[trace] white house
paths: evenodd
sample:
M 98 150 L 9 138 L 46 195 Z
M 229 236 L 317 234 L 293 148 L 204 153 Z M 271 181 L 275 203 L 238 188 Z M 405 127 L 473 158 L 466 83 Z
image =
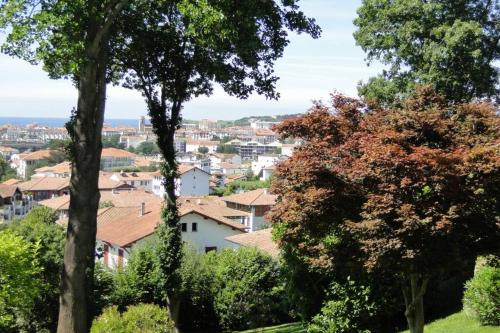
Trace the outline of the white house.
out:
M 269 194 L 267 189 L 256 189 L 256 190 L 240 193 L 220 198 L 226 202 L 228 208 L 244 211 L 250 214 L 250 218 L 246 226 L 249 227 L 249 231 L 252 232 L 264 228 L 268 222 L 266 219 L 265 215 L 276 202 L 276 195 Z
M 203 196 L 209 194 L 209 182 L 211 174 L 197 167 L 181 164 L 178 168 L 179 177 L 176 181 L 176 196 Z M 161 197 L 163 197 L 165 193 L 163 182 L 163 176 L 161 176 L 160 172 L 151 173 L 153 177 L 152 182 L 152 189 L 153 193 Z
M 223 175 L 224 175 L 245 174 L 248 169 L 248 167 L 240 164 L 235 164 L 223 162 L 221 163 L 220 164 L 220 169 Z
M 214 153 L 216 154 L 211 154 L 209 158 L 210 158 L 212 168 L 215 169 L 220 169 L 222 163 L 241 164 L 242 161 L 240 156 L 236 154 L 235 154 Z
M 156 173 L 150 172 L 114 172 L 110 178 L 110 179 L 128 184 L 133 186 L 136 188 L 140 188 L 146 190 L 152 191 L 153 187 L 153 180 Z
M 252 167 L 251 167 L 254 174 L 257 175 L 261 174 L 263 169 L 271 167 L 275 165 L 279 160 L 279 156 L 275 154 L 266 154 L 262 155 L 258 155 L 257 160 L 252 162 Z
M 0 155 L 4 157 L 5 160 L 10 160 L 11 156 L 15 154 L 17 154 L 20 152 L 16 149 L 11 147 L 4 146 L 0 146 Z
M 21 190 L 15 185 L 10 185 L 0 184 L 0 223 L 9 222 L 17 218 L 21 218 L 27 214 L 32 208 L 33 204 L 31 196 L 27 195 L 23 196 Z
M 47 166 L 39 168 L 34 170 L 34 175 L 33 173 L 32 178 L 47 177 L 70 177 L 71 173 L 71 162 L 67 161 L 65 161 L 53 166 Z
M 215 153 L 218 145 L 221 144 L 217 141 L 201 140 L 187 140 L 186 143 L 186 152 L 198 152 L 198 148 L 203 147 L 209 148 L 208 149 L 208 153 Z
M 101 260 L 108 268 L 114 268 L 126 264 L 132 248 L 151 238 L 160 221 L 161 205 L 149 204 L 141 204 L 140 206 L 130 207 L 110 207 L 99 211 L 97 221 L 97 252 L 102 254 Z M 246 229 L 244 225 L 240 224 L 221 215 L 216 205 L 206 205 L 186 201 L 180 205 L 179 211 L 182 240 L 190 244 L 200 252 L 205 252 L 227 248 L 234 246 L 224 238 L 244 233 Z
M 11 159 L 12 165 L 15 168 L 18 175 L 23 178 L 27 178 L 29 176 L 28 173 L 30 168 L 33 168 L 40 164 L 41 162 L 49 157 L 51 152 L 50 150 L 41 150 L 33 152 L 20 154 L 14 154 Z
M 134 166 L 134 160 L 136 157 L 136 155 L 125 150 L 114 148 L 102 148 L 101 161 L 100 169 L 103 170 L 113 170 L 111 169 L 130 167 Z

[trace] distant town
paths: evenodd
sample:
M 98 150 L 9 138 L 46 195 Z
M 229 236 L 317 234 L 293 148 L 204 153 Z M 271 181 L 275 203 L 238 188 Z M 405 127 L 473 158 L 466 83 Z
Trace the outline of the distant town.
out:
M 261 246 L 266 251 L 276 255 L 276 247 L 272 242 L 265 215 L 275 203 L 275 196 L 267 192 L 276 163 L 290 156 L 299 142 L 280 140 L 272 128 L 283 120 L 294 115 L 274 117 L 249 117 L 234 121 L 220 121 L 204 119 L 199 121 L 185 121 L 175 136 L 179 176 L 176 182 L 181 209 L 181 226 L 184 238 L 202 251 L 236 247 L 248 243 Z M 114 126 L 105 125 L 102 132 L 103 144 L 99 182 L 102 211 L 98 217 L 98 222 L 106 219 L 107 223 L 98 223 L 97 248 L 102 254 L 102 263 L 111 268 L 117 267 L 127 260 L 128 253 L 135 243 L 153 234 L 154 230 L 160 219 L 159 211 L 164 194 L 163 179 L 158 170 L 161 159 L 149 119 L 143 116 L 137 120 L 137 126 L 118 125 Z M 3 204 L 0 218 L 7 222 L 23 217 L 36 205 L 47 206 L 57 211 L 60 225 L 66 225 L 68 217 L 71 164 L 63 148 L 69 139 L 66 129 L 33 124 L 23 125 L 0 124 L 0 153 L 12 169 L 12 176 L 1 184 Z M 259 231 L 248 239 L 242 237 L 249 232 Z M 124 225 L 141 229 L 131 233 Z M 159 214 L 148 214 L 156 210 Z

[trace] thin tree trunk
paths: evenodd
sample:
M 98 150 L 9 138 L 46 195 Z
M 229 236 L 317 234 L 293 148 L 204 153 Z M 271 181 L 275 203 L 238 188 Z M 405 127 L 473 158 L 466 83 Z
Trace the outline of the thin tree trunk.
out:
M 89 24 L 88 33 L 88 49 L 86 62 L 79 77 L 78 86 L 79 93 L 77 109 L 73 119 L 67 125 L 72 141 L 71 149 L 72 161 L 72 171 L 70 185 L 69 221 L 66 238 L 64 257 L 64 268 L 62 273 L 59 317 L 57 333 L 85 333 L 89 331 L 93 313 L 92 299 L 95 244 L 96 240 L 96 218 L 99 200 L 98 181 L 102 145 L 101 140 L 101 133 L 104 116 L 106 88 L 106 70 L 108 37 L 104 36 L 99 44 L 92 44 L 92 36 L 96 36 L 98 29 L 98 23 Z
M 175 331 L 179 333 L 178 323 L 180 300 L 175 290 L 178 285 L 179 276 L 177 271 L 181 264 L 182 252 L 182 244 L 175 190 L 175 181 L 177 177 L 177 166 L 174 141 L 174 137 L 175 131 L 180 121 L 180 115 L 181 103 L 175 102 L 172 104 L 169 117 L 167 115 L 167 106 L 162 93 L 162 99 L 161 103 L 156 103 L 150 99 L 148 102 L 149 112 L 152 121 L 154 133 L 157 135 L 157 143 L 164 159 L 161 168 L 161 174 L 164 178 L 165 198 L 164 206 L 162 212 L 162 223 L 158 230 L 160 246 L 159 251 L 160 263 L 165 283 L 164 287 L 166 295 L 165 297 L 170 316 L 175 325 Z
M 410 333 L 423 333 L 425 324 L 424 315 L 424 310 L 423 297 L 427 288 L 428 278 L 421 276 L 418 274 L 410 274 L 403 282 L 402 288 L 405 304 L 405 313 Z

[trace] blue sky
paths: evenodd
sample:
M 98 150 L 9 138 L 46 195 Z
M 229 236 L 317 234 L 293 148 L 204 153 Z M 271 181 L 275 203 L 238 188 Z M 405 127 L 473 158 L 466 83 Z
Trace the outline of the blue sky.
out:
M 235 119 L 251 115 L 270 115 L 296 113 L 307 111 L 313 100 L 328 100 L 329 94 L 335 90 L 352 96 L 356 96 L 356 85 L 360 80 L 364 80 L 380 72 L 382 68 L 380 64 L 366 65 L 364 52 L 356 46 L 352 34 L 354 30 L 353 20 L 361 0 L 301 0 L 301 8 L 307 15 L 315 18 L 323 31 L 321 38 L 314 40 L 306 35 L 291 35 L 291 43 L 287 48 L 283 58 L 276 63 L 276 72 L 280 79 L 277 88 L 281 95 L 279 101 L 269 101 L 262 97 L 254 96 L 242 101 L 227 95 L 218 87 L 211 97 L 200 97 L 186 104 L 183 113 L 186 119 Z M 32 66 L 19 60 L 0 55 L 0 116 L 33 117 L 67 117 L 71 108 L 76 104 L 77 93 L 68 80 L 50 80 L 40 67 Z M 145 105 L 141 96 L 136 92 L 117 87 L 109 87 L 108 92 L 106 118 L 135 118 L 146 114 Z

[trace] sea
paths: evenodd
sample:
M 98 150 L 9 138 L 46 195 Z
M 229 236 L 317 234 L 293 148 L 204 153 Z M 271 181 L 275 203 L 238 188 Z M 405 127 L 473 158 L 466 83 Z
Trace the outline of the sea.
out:
M 8 124 L 21 126 L 25 126 L 31 124 L 37 124 L 41 126 L 52 127 L 63 127 L 65 123 L 70 119 L 68 118 L 61 118 L 39 117 L 0 117 L 0 125 Z M 133 127 L 137 127 L 139 119 L 105 119 L 104 124 L 111 126 L 116 126 L 123 125 Z

